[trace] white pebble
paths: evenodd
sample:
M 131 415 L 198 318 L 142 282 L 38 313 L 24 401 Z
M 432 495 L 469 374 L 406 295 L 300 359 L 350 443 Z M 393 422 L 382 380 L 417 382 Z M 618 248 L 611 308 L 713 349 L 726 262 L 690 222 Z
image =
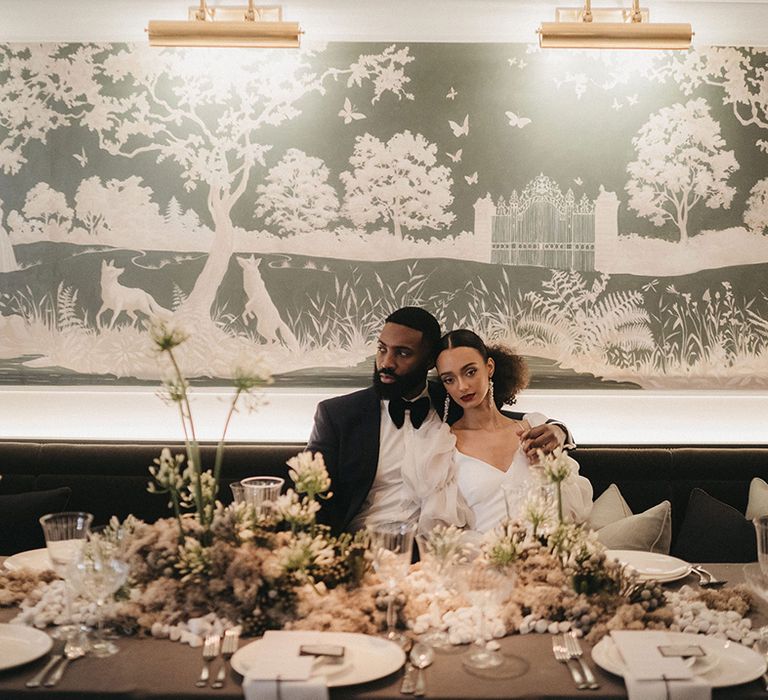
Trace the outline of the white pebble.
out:
M 193 648 L 201 647 L 203 644 L 203 637 L 196 635 L 191 635 L 191 636 L 188 642 L 189 646 Z
M 528 634 L 534 629 L 530 622 L 523 620 L 519 628 L 519 632 L 521 635 Z
M 726 633 L 728 638 L 735 641 L 739 641 L 743 636 L 740 628 L 731 628 Z
M 500 648 L 500 644 L 499 642 L 495 640 L 491 640 L 486 643 L 486 649 L 492 651 L 498 651 Z
M 179 641 L 182 633 L 182 631 L 179 626 L 172 626 L 169 631 L 169 639 L 172 641 Z
M 539 619 L 535 624 L 534 630 L 538 633 L 543 633 L 547 631 L 549 624 L 547 620 Z
M 685 633 L 692 634 L 696 634 L 698 631 L 697 627 L 691 624 L 684 626 L 683 631 Z
M 735 621 L 740 619 L 741 615 L 737 612 L 733 610 L 729 610 L 725 612 L 725 614 L 726 618 L 731 621 Z
M 740 622 L 740 626 L 743 628 L 748 630 L 752 629 L 752 620 L 749 618 L 744 617 Z
M 567 632 L 570 630 L 571 626 L 571 622 L 567 620 L 564 620 L 559 623 L 558 624 L 558 631 L 562 633 Z
M 559 630 L 559 626 L 557 622 L 552 622 L 548 625 L 547 630 L 547 632 L 551 634 L 557 634 Z

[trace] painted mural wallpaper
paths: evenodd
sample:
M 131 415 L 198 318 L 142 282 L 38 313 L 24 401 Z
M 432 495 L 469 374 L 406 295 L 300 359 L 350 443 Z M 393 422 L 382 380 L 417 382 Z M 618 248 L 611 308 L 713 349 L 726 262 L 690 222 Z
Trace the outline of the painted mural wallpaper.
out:
M 446 329 L 471 326 L 490 339 L 505 340 L 531 359 L 535 388 L 764 389 L 768 386 L 768 52 L 749 48 L 701 48 L 688 52 L 548 52 L 524 44 L 328 44 L 295 51 L 163 50 L 128 44 L 0 45 L 0 383 L 52 385 L 153 382 L 160 372 L 149 336 L 154 318 L 190 328 L 193 337 L 183 348 L 184 371 L 205 383 L 221 383 L 242 358 L 260 357 L 284 386 L 367 384 L 378 330 L 390 310 L 409 303 L 434 311 Z

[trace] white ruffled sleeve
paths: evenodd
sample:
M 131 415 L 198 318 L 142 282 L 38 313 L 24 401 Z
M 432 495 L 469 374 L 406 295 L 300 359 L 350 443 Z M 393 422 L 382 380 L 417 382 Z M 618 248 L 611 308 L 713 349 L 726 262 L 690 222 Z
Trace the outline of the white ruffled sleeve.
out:
M 402 428 L 406 430 L 405 453 L 402 470 L 404 498 L 419 506 L 418 533 L 428 533 L 437 525 L 473 528 L 474 522 L 473 513 L 459 492 L 454 457 L 456 439 L 448 425 L 433 417 L 434 422 L 415 431 L 407 420 Z

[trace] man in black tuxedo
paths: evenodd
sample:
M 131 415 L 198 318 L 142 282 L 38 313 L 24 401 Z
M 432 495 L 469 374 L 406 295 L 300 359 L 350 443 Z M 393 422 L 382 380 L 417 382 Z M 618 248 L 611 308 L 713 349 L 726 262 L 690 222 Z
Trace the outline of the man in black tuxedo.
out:
M 429 312 L 417 307 L 404 307 L 389 314 L 379 336 L 372 387 L 319 402 L 307 450 L 322 452 L 331 479 L 333 496 L 325 502 L 319 518 L 337 532 L 360 529 L 370 522 L 405 521 L 417 516 L 418 512 L 404 512 L 400 468 L 404 454 L 403 421 L 410 419 L 415 429 L 432 429 L 444 405 L 445 391 L 440 382 L 427 382 L 427 374 L 434 364 L 441 333 L 439 323 Z M 521 435 L 522 447 L 531 454 L 540 449 L 549 452 L 566 441 L 566 431 L 558 424 L 548 423 L 529 430 Z M 511 417 L 521 419 L 523 414 L 508 412 Z

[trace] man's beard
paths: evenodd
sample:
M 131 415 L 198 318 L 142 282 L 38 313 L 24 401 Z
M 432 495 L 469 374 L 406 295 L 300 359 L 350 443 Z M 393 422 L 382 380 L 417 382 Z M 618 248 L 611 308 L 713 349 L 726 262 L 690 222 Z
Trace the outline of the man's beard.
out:
M 396 375 L 393 371 L 377 369 L 374 361 L 373 383 L 375 390 L 381 399 L 386 399 L 390 400 L 403 397 L 417 390 L 421 391 L 425 387 L 428 372 L 428 368 L 422 367 L 415 369 L 410 372 L 403 375 Z M 382 383 L 380 376 L 382 374 L 394 378 L 396 382 L 390 383 Z

